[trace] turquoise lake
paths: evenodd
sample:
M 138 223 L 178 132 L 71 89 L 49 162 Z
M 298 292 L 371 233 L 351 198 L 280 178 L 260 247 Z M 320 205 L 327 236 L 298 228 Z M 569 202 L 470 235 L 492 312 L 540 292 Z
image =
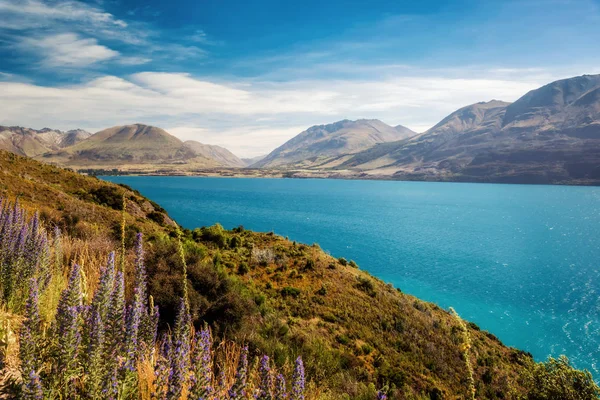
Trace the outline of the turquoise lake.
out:
M 183 226 L 190 228 L 220 223 L 228 229 L 240 225 L 256 231 L 271 231 L 294 240 L 310 244 L 315 242 L 332 255 L 355 260 L 361 268 L 408 293 L 436 303 L 445 308 L 452 306 L 465 318 L 492 332 L 506 344 L 531 352 L 537 360 L 566 353 L 577 367 L 588 369 L 600 379 L 600 211 L 600 187 L 586 187 L 370 181 L 121 176 L 104 179 L 129 185 L 160 204 Z

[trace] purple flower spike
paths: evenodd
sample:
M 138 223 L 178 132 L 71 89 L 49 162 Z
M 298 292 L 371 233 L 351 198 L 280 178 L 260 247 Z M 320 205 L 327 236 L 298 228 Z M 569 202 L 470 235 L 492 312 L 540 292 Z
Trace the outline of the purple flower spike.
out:
M 305 379 L 304 370 L 304 366 L 301 357 L 298 357 L 296 360 L 295 367 L 292 379 L 292 385 L 291 400 L 304 400 Z

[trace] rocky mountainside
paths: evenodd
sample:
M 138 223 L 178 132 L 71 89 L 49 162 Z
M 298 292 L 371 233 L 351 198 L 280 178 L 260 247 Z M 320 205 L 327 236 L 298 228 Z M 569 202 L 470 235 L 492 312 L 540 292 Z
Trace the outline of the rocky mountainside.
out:
M 51 153 L 47 153 L 37 159 L 78 169 L 108 169 L 117 168 L 123 170 L 143 171 L 164 169 L 179 171 L 187 170 L 199 167 L 216 167 L 223 166 L 222 160 L 210 157 L 210 152 L 205 145 L 200 152 L 198 146 L 186 144 L 179 139 L 160 128 L 141 124 L 133 124 L 109 128 L 96 133 L 85 140 Z M 212 151 L 221 154 L 221 158 L 232 157 L 224 155 L 226 151 Z
M 336 168 L 347 169 L 365 176 L 399 179 L 541 183 L 600 183 L 600 75 L 586 75 L 554 82 L 528 93 L 512 104 L 496 101 L 473 104 L 454 112 L 428 131 L 406 140 L 377 145 L 355 155 Z
M 204 144 L 193 140 L 184 142 L 185 146 L 196 154 L 196 155 L 215 160 L 224 166 L 237 168 L 241 168 L 247 165 L 244 161 L 240 159 L 228 150 L 220 146 Z
M 39 130 L 21 127 L 10 127 L 0 126 L 0 149 L 5 150 L 21 155 L 32 157 L 73 145 L 88 138 L 91 134 L 90 133 L 80 129 L 68 131 L 63 131 L 46 128 Z
M 415 135 L 413 131 L 402 126 L 392 127 L 378 120 L 368 120 L 364 119 L 355 121 L 345 120 L 330 124 L 314 126 L 299 134 L 272 152 L 265 158 L 251 165 L 251 167 L 263 168 L 300 167 L 305 166 L 309 167 L 317 165 L 333 157 L 346 156 L 365 150 L 376 144 L 395 141 Z

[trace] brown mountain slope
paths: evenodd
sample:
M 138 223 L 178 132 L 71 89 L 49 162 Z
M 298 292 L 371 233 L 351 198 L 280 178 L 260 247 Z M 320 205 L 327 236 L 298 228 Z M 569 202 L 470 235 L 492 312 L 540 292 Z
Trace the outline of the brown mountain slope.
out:
M 83 140 L 92 135 L 87 132 L 82 130 L 76 130 L 64 132 L 47 128 L 41 130 L 19 127 L 8 127 L 0 126 L 0 149 L 12 152 L 16 154 L 34 157 L 51 151 L 55 151 Z
M 187 148 L 193 151 L 196 155 L 215 160 L 224 166 L 238 168 L 246 167 L 246 163 L 240 159 L 228 150 L 222 147 L 214 145 L 208 145 L 196 141 L 190 140 L 183 143 Z
M 222 165 L 219 161 L 197 154 L 177 138 L 160 128 L 141 124 L 134 124 L 109 128 L 96 133 L 85 140 L 56 152 L 45 154 L 37 159 L 49 162 L 80 169 L 87 168 L 109 169 L 116 168 L 124 170 L 143 170 L 172 169 L 181 170 L 192 169 L 196 167 L 213 167 Z
M 379 176 L 400 179 L 543 183 L 567 183 L 600 184 L 600 75 L 588 75 L 554 82 L 527 94 L 512 104 L 495 101 L 475 104 L 456 111 L 425 133 L 406 140 L 377 146 L 355 155 L 339 167 L 364 173 L 368 176 Z
M 390 399 L 468 399 L 468 376 L 464 355 L 464 339 L 458 321 L 445 310 L 399 291 L 342 260 L 333 259 L 318 247 L 298 244 L 272 234 L 251 232 L 241 228 L 230 231 L 215 227 L 183 232 L 183 245 L 186 255 L 190 304 L 197 326 L 203 321 L 210 323 L 217 338 L 225 336 L 249 344 L 252 355 L 266 353 L 279 366 L 286 365 L 300 353 L 304 358 L 307 374 L 308 399 L 374 399 L 376 389 L 388 385 Z M 80 262 L 86 269 L 87 282 L 92 286 L 109 250 L 120 249 L 120 223 L 124 216 L 126 222 L 127 282 L 133 280 L 133 238 L 138 230 L 144 233 L 150 293 L 160 307 L 163 327 L 172 322 L 182 288 L 182 267 L 177 254 L 177 237 L 174 224 L 159 206 L 130 189 L 0 151 L 0 197 L 13 199 L 19 194 L 19 201 L 31 211 L 38 210 L 46 226 L 58 225 L 65 234 L 64 263 Z M 474 370 L 476 399 L 522 399 L 535 388 L 530 378 L 535 366 L 528 354 L 504 346 L 492 335 L 468 323 L 471 346 L 468 356 Z M 122 198 L 126 201 L 126 211 L 122 211 Z
M 391 142 L 416 134 L 403 126 L 392 127 L 378 120 L 360 120 L 354 121 L 344 120 L 331 124 L 314 126 L 299 134 L 272 152 L 263 159 L 250 166 L 260 168 L 273 168 L 310 165 L 318 164 L 330 158 L 353 154 L 366 149 L 377 143 Z

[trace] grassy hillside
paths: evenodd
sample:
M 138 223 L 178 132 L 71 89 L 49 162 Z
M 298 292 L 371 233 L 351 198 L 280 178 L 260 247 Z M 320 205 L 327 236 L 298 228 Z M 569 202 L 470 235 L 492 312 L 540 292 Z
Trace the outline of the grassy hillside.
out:
M 299 244 L 270 233 L 257 233 L 238 228 L 229 232 L 218 226 L 183 231 L 182 242 L 186 260 L 190 309 L 196 327 L 209 322 L 216 337 L 224 337 L 249 345 L 251 355 L 266 353 L 282 371 L 288 371 L 298 355 L 304 358 L 307 377 L 307 399 L 374 399 L 378 389 L 385 388 L 392 399 L 471 399 L 470 386 L 473 382 L 476 399 L 547 399 L 556 398 L 593 399 L 599 396 L 586 394 L 580 388 L 592 386 L 589 375 L 572 370 L 564 361 L 538 365 L 524 352 L 506 347 L 492 335 L 434 305 L 405 294 L 362 271 L 353 262 L 332 258 L 315 245 Z M 91 288 L 98 282 L 98 271 L 107 253 L 121 247 L 121 219 L 125 218 L 125 245 L 127 252 L 126 282 L 133 281 L 134 238 L 137 231 L 144 233 L 150 293 L 160 308 L 162 331 L 172 326 L 183 290 L 183 264 L 179 256 L 177 226 L 160 207 L 129 188 L 89 177 L 0 151 L 0 197 L 16 199 L 30 211 L 38 210 L 45 227 L 59 226 L 65 233 L 64 265 L 83 260 Z M 132 297 L 132 284 L 128 283 L 126 293 Z M 567 394 L 572 397 L 556 397 L 556 393 Z

